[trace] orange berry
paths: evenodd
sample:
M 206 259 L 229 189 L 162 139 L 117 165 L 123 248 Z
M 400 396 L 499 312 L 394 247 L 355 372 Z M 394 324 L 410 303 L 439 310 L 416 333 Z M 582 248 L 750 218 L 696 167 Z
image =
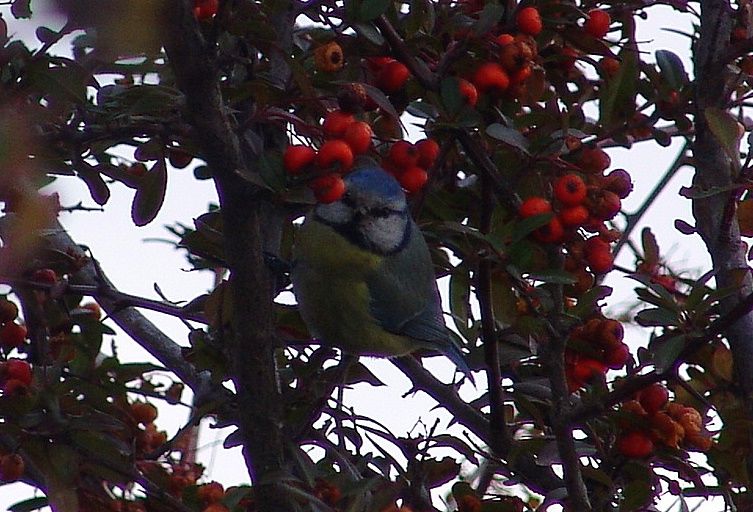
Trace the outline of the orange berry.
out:
M 393 60 L 382 67 L 376 78 L 376 86 L 388 93 L 393 93 L 399 91 L 405 84 L 410 76 L 410 72 L 404 64 L 398 61 Z
M 532 67 L 530 65 L 526 65 L 513 72 L 510 76 L 510 80 L 512 84 L 520 84 L 524 82 L 532 75 L 533 71 Z
M 345 182 L 339 174 L 331 173 L 316 178 L 309 183 L 309 186 L 313 191 L 317 201 L 323 204 L 328 204 L 339 200 L 345 192 L 346 188 Z
M 3 378 L 19 380 L 27 386 L 31 384 L 32 378 L 32 372 L 30 364 L 27 361 L 19 359 L 10 359 L 4 364 Z
M 27 331 L 26 327 L 15 322 L 8 322 L 0 326 L 0 346 L 7 350 L 20 347 L 24 344 L 27 335 Z
M 357 155 L 363 154 L 367 152 L 371 145 L 373 132 L 369 124 L 362 121 L 355 121 L 348 126 L 343 136 L 344 141 L 350 146 L 354 154 Z
M 418 163 L 420 155 L 415 145 L 405 140 L 398 140 L 390 148 L 387 157 L 394 165 L 403 170 L 416 166 Z
M 209 504 L 219 502 L 224 496 L 225 492 L 223 486 L 218 482 L 214 481 L 202 485 L 197 488 L 197 497 L 203 502 Z
M 397 179 L 401 186 L 410 194 L 416 193 L 421 190 L 428 180 L 428 174 L 425 169 L 417 166 L 407 169 L 397 176 Z
M 210 504 L 201 511 L 203 512 L 229 512 L 229 509 L 224 505 L 220 503 L 214 503 Z
M 586 199 L 587 189 L 585 182 L 577 174 L 567 174 L 557 179 L 554 184 L 554 197 L 563 204 L 567 206 L 573 206 L 581 204 Z
M 542 197 L 532 196 L 523 201 L 518 209 L 518 213 L 522 218 L 526 218 L 537 215 L 549 213 L 553 210 L 550 202 Z
M 669 399 L 669 391 L 665 386 L 659 383 L 654 383 L 640 391 L 639 402 L 645 411 L 650 415 L 652 415 L 663 409 Z
M 316 151 L 311 147 L 303 145 L 293 145 L 286 148 L 283 155 L 283 166 L 289 175 L 300 175 L 305 169 L 313 164 L 316 157 Z
M 473 76 L 472 82 L 480 92 L 486 92 L 492 91 L 497 92 L 501 92 L 505 90 L 509 87 L 510 81 L 509 77 L 503 67 L 499 64 L 492 62 L 486 62 L 477 68 Z
M 96 320 L 100 319 L 102 315 L 102 311 L 100 305 L 95 302 L 89 302 L 81 305 L 81 309 L 89 311 L 89 315 Z
M 477 103 L 478 99 L 478 91 L 474 85 L 470 81 L 463 79 L 459 79 L 459 89 L 460 95 L 464 98 L 466 103 L 470 106 L 474 108 Z
M 575 227 L 579 227 L 585 224 L 589 217 L 589 211 L 584 205 L 576 205 L 563 208 L 558 212 L 558 216 L 563 225 L 570 228 Z
M 603 363 L 594 359 L 584 358 L 577 361 L 573 369 L 573 377 L 576 381 L 586 383 L 597 377 L 606 373 L 606 368 Z
M 340 70 L 344 64 L 344 57 L 342 47 L 337 43 L 332 41 L 319 47 L 314 50 L 314 60 L 316 68 L 321 71 L 330 72 L 334 72 Z
M 366 63 L 369 68 L 373 72 L 378 73 L 382 69 L 388 64 L 395 62 L 394 58 L 387 56 L 375 56 L 366 58 Z
M 131 405 L 131 414 L 138 423 L 145 424 L 152 423 L 157 418 L 158 414 L 157 408 L 152 404 L 145 402 L 136 402 Z
M 596 38 L 603 38 L 609 31 L 609 27 L 611 23 L 611 18 L 608 12 L 600 9 L 591 9 L 588 13 L 584 26 L 585 31 L 590 35 Z
M 339 172 L 347 172 L 353 164 L 354 160 L 354 155 L 352 150 L 348 144 L 344 141 L 339 139 L 334 139 L 326 142 L 322 145 L 316 157 L 316 163 L 319 168 L 326 169 L 336 165 L 339 167 Z
M 631 458 L 645 458 L 651 455 L 654 450 L 654 445 L 651 439 L 647 433 L 637 431 L 633 431 L 622 435 L 616 442 L 617 449 L 623 456 Z
M 588 206 L 591 216 L 601 221 L 610 220 L 615 217 L 621 208 L 621 201 L 618 195 L 608 190 L 598 190 L 589 202 Z
M 205 21 L 213 17 L 217 14 L 219 7 L 219 0 L 194 0 L 194 4 L 193 11 L 195 17 L 200 21 Z
M 22 381 L 18 379 L 7 379 L 2 385 L 2 391 L 5 396 L 24 395 L 28 390 L 28 385 Z
M 609 244 L 598 237 L 592 237 L 587 240 L 584 249 L 584 256 L 591 270 L 597 274 L 602 274 L 610 271 L 613 267 L 614 259 Z
M 525 7 L 519 11 L 516 17 L 516 24 L 519 30 L 524 33 L 530 35 L 535 36 L 539 34 L 544 26 L 539 11 L 534 7 Z
M 430 169 L 434 164 L 439 156 L 440 150 L 439 144 L 435 140 L 428 138 L 418 141 L 415 145 L 419 155 L 418 162 L 418 166 L 419 166 L 425 169 Z
M 355 122 L 354 114 L 340 110 L 334 110 L 327 113 L 324 119 L 322 126 L 325 134 L 329 137 L 334 138 L 338 138 L 342 137 L 349 126 Z

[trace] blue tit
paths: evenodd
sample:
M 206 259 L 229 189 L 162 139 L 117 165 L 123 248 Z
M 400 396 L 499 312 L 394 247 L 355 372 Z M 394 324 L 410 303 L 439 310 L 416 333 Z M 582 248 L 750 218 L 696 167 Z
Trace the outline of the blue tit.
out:
M 464 373 L 470 377 L 470 370 L 463 358 L 461 351 L 444 322 L 437 285 L 429 250 L 423 235 L 410 214 L 405 195 L 397 181 L 378 166 L 356 169 L 345 177 L 346 190 L 341 199 L 333 203 L 317 205 L 307 217 L 296 235 L 291 278 L 301 314 L 312 335 L 323 343 L 340 348 L 351 354 L 384 357 L 401 356 L 420 349 L 443 352 Z

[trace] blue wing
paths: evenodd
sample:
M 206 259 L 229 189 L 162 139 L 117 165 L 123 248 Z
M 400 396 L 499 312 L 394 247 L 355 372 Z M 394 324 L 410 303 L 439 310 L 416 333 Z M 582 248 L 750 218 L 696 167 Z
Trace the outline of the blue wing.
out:
M 411 221 L 412 236 L 410 241 L 403 250 L 385 257 L 379 269 L 371 275 L 367 281 L 370 298 L 371 313 L 385 330 L 417 340 L 423 347 L 440 351 L 452 360 L 464 374 L 470 375 L 470 370 L 463 358 L 462 352 L 444 323 L 438 290 L 428 247 L 417 225 Z

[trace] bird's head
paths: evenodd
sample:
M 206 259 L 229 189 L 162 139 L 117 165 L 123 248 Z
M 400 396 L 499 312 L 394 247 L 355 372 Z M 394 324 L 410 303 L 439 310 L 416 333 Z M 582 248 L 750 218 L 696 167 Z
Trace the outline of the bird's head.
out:
M 409 240 L 411 233 L 411 224 L 406 197 L 399 184 L 394 178 L 379 167 L 365 167 L 356 170 L 345 176 L 346 191 L 340 200 L 327 204 L 321 204 L 316 207 L 314 212 L 316 219 L 330 226 L 358 246 L 373 252 L 387 255 L 401 250 Z

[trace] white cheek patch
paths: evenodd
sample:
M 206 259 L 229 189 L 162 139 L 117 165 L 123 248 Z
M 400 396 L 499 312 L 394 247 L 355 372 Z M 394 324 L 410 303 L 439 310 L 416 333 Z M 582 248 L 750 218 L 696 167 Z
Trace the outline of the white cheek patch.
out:
M 368 217 L 362 220 L 360 224 L 360 229 L 365 239 L 373 246 L 383 253 L 389 253 L 398 249 L 404 240 L 407 227 L 407 217 L 397 214 L 393 214 L 386 217 Z

